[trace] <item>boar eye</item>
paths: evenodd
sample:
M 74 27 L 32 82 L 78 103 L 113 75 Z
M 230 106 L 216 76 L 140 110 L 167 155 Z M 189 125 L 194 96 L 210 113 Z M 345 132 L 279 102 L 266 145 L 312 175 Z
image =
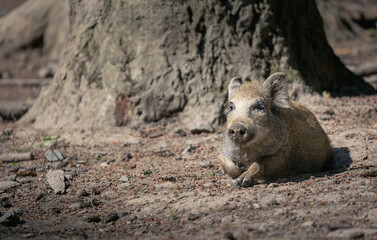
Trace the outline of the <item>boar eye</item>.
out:
M 227 104 L 226 110 L 226 114 L 228 114 L 235 109 L 235 107 L 233 103 L 231 102 Z
M 252 108 L 254 108 L 252 109 L 258 111 L 262 113 L 265 113 L 265 106 L 263 101 L 261 101 L 257 102 Z

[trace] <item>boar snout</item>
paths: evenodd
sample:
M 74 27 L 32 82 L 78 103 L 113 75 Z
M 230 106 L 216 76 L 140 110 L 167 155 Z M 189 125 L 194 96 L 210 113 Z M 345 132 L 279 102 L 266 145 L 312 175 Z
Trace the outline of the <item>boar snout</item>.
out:
M 232 140 L 239 143 L 246 142 L 249 138 L 250 140 L 251 135 L 250 133 L 245 126 L 241 123 L 235 123 L 231 125 L 228 130 L 228 135 L 230 138 Z

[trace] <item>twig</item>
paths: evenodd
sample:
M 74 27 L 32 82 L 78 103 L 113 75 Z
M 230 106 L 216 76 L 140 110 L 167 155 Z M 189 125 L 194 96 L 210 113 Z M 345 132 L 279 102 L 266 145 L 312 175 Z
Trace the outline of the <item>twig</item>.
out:
M 29 152 L 25 153 L 14 153 L 4 154 L 0 155 L 0 161 L 5 162 L 15 162 L 26 161 L 33 160 L 34 158 L 34 156 L 32 152 Z
M 37 138 L 38 137 L 34 137 L 34 139 L 29 148 L 28 147 L 28 151 L 30 151 L 35 142 Z

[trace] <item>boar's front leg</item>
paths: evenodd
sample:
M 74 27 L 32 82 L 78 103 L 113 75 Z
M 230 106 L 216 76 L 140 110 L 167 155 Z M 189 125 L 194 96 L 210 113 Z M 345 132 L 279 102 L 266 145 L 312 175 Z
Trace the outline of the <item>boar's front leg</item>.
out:
M 251 164 L 251 165 L 248 169 L 248 170 L 241 174 L 237 179 L 235 183 L 236 186 L 247 187 L 251 186 L 251 185 L 256 183 L 257 177 L 260 173 L 261 169 L 260 164 L 256 162 L 255 162 Z

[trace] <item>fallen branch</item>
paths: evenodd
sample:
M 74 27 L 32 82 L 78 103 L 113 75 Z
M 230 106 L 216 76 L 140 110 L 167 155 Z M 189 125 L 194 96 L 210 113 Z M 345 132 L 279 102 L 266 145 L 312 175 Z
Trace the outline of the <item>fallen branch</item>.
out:
M 34 160 L 34 156 L 32 152 L 27 152 L 29 153 L 12 153 L 4 154 L 0 155 L 0 161 L 3 162 L 16 162 L 25 161 Z

